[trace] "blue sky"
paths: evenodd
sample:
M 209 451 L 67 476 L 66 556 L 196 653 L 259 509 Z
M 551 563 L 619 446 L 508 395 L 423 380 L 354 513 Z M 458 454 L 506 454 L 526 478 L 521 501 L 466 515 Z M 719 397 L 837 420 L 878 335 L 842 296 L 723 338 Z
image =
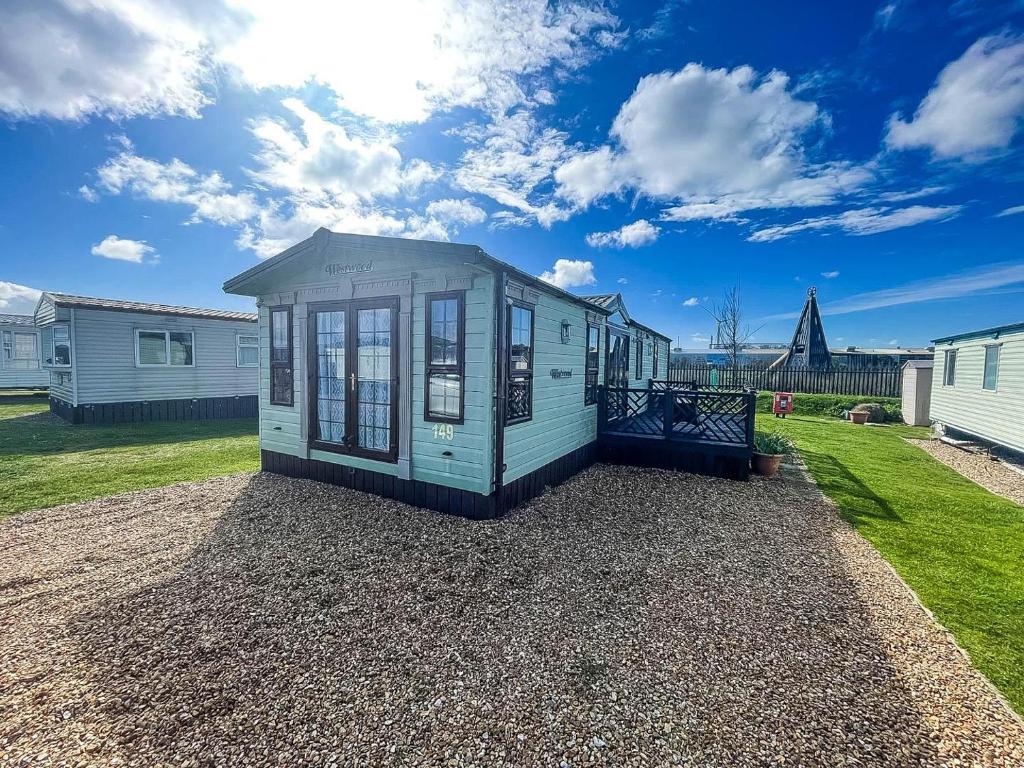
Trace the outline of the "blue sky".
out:
M 198 306 L 246 307 L 246 300 L 221 293 L 222 281 L 312 233 L 316 228 L 477 243 L 493 255 L 578 293 L 622 291 L 633 314 L 691 347 L 704 345 L 712 325 L 705 308 L 738 283 L 745 313 L 759 340 L 786 340 L 809 285 L 816 285 L 832 345 L 919 345 L 945 333 L 1024 320 L 1024 1 L 790 3 L 784 14 L 764 3 L 732 4 L 711 2 L 462 4 L 451 0 L 333 4 L 186 0 L 172 5 L 151 0 L 8 0 L 0 11 L 0 311 L 29 311 L 39 289 Z

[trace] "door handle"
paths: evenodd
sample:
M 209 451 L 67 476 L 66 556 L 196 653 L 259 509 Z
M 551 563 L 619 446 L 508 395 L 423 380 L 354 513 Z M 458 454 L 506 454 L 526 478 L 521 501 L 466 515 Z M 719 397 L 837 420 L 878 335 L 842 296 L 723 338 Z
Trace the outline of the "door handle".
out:
M 350 375 L 350 391 L 355 394 L 356 388 L 356 375 L 353 371 Z

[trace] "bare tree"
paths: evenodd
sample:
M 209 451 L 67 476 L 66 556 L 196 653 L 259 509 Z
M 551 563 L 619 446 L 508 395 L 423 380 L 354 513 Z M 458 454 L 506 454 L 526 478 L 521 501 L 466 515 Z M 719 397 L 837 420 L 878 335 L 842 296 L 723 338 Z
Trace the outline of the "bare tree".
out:
M 725 291 L 722 301 L 705 310 L 716 320 L 715 338 L 711 347 L 725 351 L 728 357 L 730 367 L 737 367 L 740 353 L 749 340 L 760 328 L 752 329 L 744 322 L 740 299 L 740 294 L 738 286 L 733 286 Z

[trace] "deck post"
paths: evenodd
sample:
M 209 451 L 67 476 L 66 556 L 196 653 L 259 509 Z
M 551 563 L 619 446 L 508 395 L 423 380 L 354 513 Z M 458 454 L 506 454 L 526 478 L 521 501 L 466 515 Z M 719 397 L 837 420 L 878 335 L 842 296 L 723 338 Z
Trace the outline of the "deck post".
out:
M 747 410 L 746 419 L 746 434 L 747 446 L 752 449 L 754 445 L 755 417 L 757 397 L 757 389 L 748 389 L 746 395 Z
M 673 432 L 673 419 L 676 393 L 673 389 L 666 388 L 662 394 L 663 399 L 662 403 L 663 407 L 663 433 L 666 439 L 671 439 Z
M 603 433 L 607 422 L 607 409 L 606 388 L 603 386 L 597 386 L 597 432 L 599 435 Z

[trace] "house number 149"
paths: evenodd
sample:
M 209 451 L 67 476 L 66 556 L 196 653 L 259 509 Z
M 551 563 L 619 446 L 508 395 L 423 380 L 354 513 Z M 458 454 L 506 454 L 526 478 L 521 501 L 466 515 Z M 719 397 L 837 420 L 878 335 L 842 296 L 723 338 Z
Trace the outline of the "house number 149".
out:
M 454 437 L 454 427 L 450 424 L 434 424 L 433 429 L 433 434 L 435 439 L 451 441 Z

